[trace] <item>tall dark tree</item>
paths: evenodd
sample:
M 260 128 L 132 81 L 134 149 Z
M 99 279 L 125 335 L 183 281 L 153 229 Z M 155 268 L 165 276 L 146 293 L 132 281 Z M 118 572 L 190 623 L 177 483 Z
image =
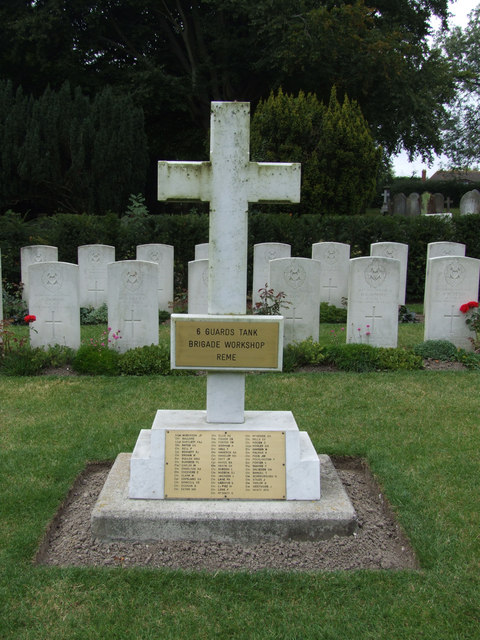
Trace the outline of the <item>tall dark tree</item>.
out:
M 6 1 L 7 8 L 1 7 L 0 73 L 18 85 L 22 79 L 28 90 L 41 91 L 48 83 L 57 88 L 67 79 L 94 94 L 107 83 L 130 93 L 144 108 L 153 156 L 184 157 L 204 150 L 203 135 L 208 126 L 210 100 L 248 100 L 254 104 L 282 85 L 288 92 L 309 91 L 328 102 L 332 85 L 358 102 L 377 139 L 387 151 L 395 151 L 401 146 L 424 155 L 440 148 L 439 130 L 452 89 L 447 62 L 437 53 L 428 51 L 429 20 L 433 14 L 446 20 L 448 0 L 374 0 L 367 5 L 361 0 L 346 3 L 335 0 L 102 0 L 37 0 L 33 2 Z
M 110 210 L 120 212 L 125 210 L 130 194 L 145 191 L 147 151 L 142 110 L 134 105 L 128 96 L 118 96 L 108 87 L 89 100 L 79 89 L 72 92 L 67 82 L 57 91 L 47 88 L 39 98 L 27 97 L 20 88 L 14 91 L 11 82 L 0 82 L 0 207 L 48 212 L 61 211 L 100 213 Z

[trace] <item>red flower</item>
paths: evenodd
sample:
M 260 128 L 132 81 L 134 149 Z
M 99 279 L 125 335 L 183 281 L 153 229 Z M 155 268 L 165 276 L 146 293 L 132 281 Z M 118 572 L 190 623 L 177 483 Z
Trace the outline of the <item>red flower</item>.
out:
M 479 307 L 479 303 L 476 301 L 472 301 L 468 302 L 468 307 L 471 308 L 477 308 Z
M 36 321 L 36 316 L 34 315 L 27 315 L 24 317 L 24 321 L 27 323 L 30 323 Z
M 460 311 L 463 313 L 467 313 L 467 312 L 469 309 L 469 304 L 467 303 L 465 303 L 460 306 Z

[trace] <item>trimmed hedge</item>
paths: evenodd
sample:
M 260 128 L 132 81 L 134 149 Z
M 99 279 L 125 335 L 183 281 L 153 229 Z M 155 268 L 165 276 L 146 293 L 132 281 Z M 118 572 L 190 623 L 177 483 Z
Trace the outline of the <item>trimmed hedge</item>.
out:
M 253 245 L 262 242 L 283 242 L 291 244 L 293 256 L 311 257 L 312 243 L 324 241 L 334 241 L 351 244 L 351 257 L 370 255 L 370 243 L 385 241 L 401 242 L 409 245 L 409 257 L 407 287 L 407 297 L 410 302 L 423 300 L 427 243 L 438 241 L 454 241 L 466 244 L 468 256 L 480 258 L 480 215 L 456 216 L 452 220 L 426 217 L 354 216 L 330 216 L 312 215 L 296 216 L 291 212 L 268 213 L 252 212 L 249 216 L 249 284 L 251 280 Z M 192 213 L 185 215 L 149 215 L 142 220 L 140 225 L 114 215 L 97 216 L 61 214 L 25 222 L 20 215 L 9 212 L 0 218 L 0 246 L 2 250 L 3 278 L 10 282 L 20 282 L 20 247 L 29 244 L 50 244 L 59 248 L 59 260 L 77 263 L 77 246 L 82 244 L 103 243 L 116 246 L 116 260 L 133 259 L 136 245 L 151 242 L 170 244 L 175 247 L 176 291 L 186 287 L 188 261 L 193 259 L 195 244 L 208 241 L 208 213 Z

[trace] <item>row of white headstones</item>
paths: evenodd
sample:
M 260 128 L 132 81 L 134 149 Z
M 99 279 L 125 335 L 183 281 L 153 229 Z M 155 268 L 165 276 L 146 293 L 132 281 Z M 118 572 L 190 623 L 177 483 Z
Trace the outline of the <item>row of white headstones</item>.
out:
M 115 248 L 103 245 L 89 245 L 78 248 L 79 265 L 57 262 L 57 247 L 23 247 L 21 253 L 25 295 L 29 303 L 29 311 L 38 318 L 30 337 L 35 347 L 61 343 L 76 349 L 80 343 L 79 307 L 107 303 L 109 311 L 109 327 L 123 338 L 113 343 L 121 351 L 158 342 L 158 309 L 168 310 L 173 298 L 173 246 L 153 244 L 137 246 L 137 260 L 114 262 Z M 281 311 L 285 318 L 284 345 L 310 338 L 317 341 L 319 333 L 319 304 L 324 301 L 339 307 L 348 299 L 346 342 L 363 342 L 376 346 L 394 347 L 397 343 L 397 313 L 399 304 L 404 304 L 409 246 L 399 243 L 373 243 L 368 257 L 350 259 L 350 246 L 342 243 L 324 242 L 312 245 L 312 259 L 290 257 L 291 245 L 280 243 L 263 243 L 254 246 L 252 303 L 260 302 L 259 291 L 267 285 L 276 293 L 282 292 L 286 295 Z M 448 339 L 459 347 L 471 349 L 470 333 L 459 310 L 460 304 L 478 298 L 478 261 L 465 257 L 465 244 L 437 241 L 428 245 L 425 299 L 425 339 Z M 195 246 L 195 260 L 189 262 L 189 292 L 188 313 L 208 314 L 208 257 L 209 244 Z

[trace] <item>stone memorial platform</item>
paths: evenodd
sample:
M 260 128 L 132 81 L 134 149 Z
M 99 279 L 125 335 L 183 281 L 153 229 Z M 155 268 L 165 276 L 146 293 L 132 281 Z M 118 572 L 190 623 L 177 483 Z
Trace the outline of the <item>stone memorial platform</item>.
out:
M 352 535 L 357 529 L 356 513 L 329 457 L 325 455 L 319 455 L 322 492 L 321 500 L 301 501 L 263 500 L 256 501 L 225 500 L 133 500 L 128 497 L 131 454 L 122 453 L 117 458 L 93 510 L 91 520 L 93 537 L 108 541 L 120 540 L 129 541 L 182 540 L 250 543 L 286 540 L 323 540 L 338 536 Z

